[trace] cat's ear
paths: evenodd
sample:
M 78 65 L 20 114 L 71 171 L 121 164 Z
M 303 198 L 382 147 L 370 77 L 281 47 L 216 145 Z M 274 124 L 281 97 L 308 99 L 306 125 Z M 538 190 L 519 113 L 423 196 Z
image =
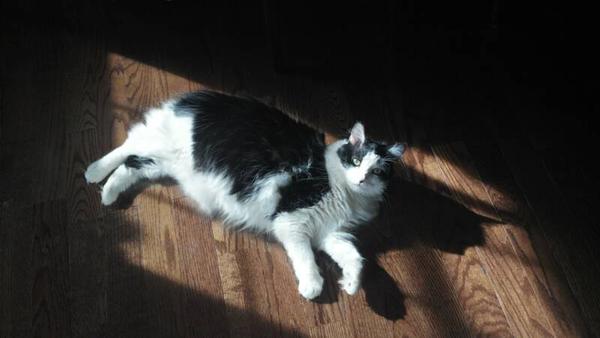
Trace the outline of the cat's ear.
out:
M 365 136 L 364 127 L 361 122 L 356 122 L 352 128 L 349 138 L 349 142 L 354 146 L 360 147 L 364 142 L 365 140 Z
M 396 158 L 401 158 L 404 153 L 406 149 L 406 144 L 404 143 L 396 143 L 388 147 L 388 153 L 392 156 Z

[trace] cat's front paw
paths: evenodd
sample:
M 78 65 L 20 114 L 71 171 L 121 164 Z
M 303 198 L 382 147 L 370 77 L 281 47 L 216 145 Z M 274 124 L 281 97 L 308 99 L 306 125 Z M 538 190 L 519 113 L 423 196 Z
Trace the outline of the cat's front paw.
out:
M 98 160 L 88 166 L 87 170 L 86 170 L 84 175 L 88 183 L 97 183 L 101 181 L 105 177 L 104 172 L 101 167 Z
M 321 294 L 323 287 L 323 278 L 317 274 L 317 275 L 301 279 L 298 286 L 299 293 L 306 299 L 311 300 L 315 298 Z
M 344 291 L 350 295 L 354 295 L 358 290 L 360 288 L 361 282 L 362 260 L 358 260 L 351 264 L 347 264 L 343 269 L 343 277 L 339 281 L 339 285 Z

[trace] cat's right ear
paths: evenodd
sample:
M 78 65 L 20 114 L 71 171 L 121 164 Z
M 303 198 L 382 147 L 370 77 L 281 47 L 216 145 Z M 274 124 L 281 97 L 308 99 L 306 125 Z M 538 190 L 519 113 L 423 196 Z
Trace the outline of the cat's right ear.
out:
M 352 145 L 356 147 L 360 147 L 364 142 L 365 140 L 365 136 L 364 127 L 361 122 L 356 122 L 353 127 L 350 133 L 349 140 L 349 141 Z
M 398 159 L 402 157 L 405 151 L 407 146 L 406 143 L 396 143 L 388 147 L 388 153 L 394 157 Z

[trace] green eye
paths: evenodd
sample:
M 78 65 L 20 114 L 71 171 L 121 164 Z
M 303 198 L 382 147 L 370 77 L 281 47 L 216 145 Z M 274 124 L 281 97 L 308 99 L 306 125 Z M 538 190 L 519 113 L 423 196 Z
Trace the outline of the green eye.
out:
M 373 174 L 377 175 L 381 175 L 383 171 L 379 168 L 375 168 L 374 170 L 373 168 Z
M 352 161 L 353 165 L 355 166 L 359 166 L 361 164 L 361 160 L 357 158 L 353 158 Z

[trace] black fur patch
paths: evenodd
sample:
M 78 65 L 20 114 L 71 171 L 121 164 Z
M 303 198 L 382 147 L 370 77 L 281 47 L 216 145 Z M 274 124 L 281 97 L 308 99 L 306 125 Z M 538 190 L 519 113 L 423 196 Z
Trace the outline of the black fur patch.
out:
M 391 179 L 394 173 L 394 163 L 397 159 L 389 153 L 387 145 L 380 143 L 375 143 L 375 152 L 380 158 L 376 164 L 371 170 L 371 173 L 375 174 L 381 179 L 387 182 Z M 375 173 L 376 169 L 379 169 L 380 173 Z
M 135 155 L 131 155 L 129 156 L 128 156 L 124 163 L 127 167 L 138 169 L 146 165 L 150 165 L 155 163 L 151 158 L 143 157 Z
M 277 212 L 286 211 L 316 203 L 322 195 L 322 191 L 329 189 L 327 175 L 324 165 L 324 135 L 291 119 L 282 112 L 253 99 L 233 96 L 207 91 L 185 94 L 175 104 L 175 111 L 179 114 L 194 114 L 193 136 L 194 146 L 193 153 L 196 169 L 207 171 L 226 172 L 234 181 L 231 193 L 236 194 L 240 200 L 247 198 L 254 192 L 257 181 L 270 175 L 283 172 L 289 172 L 293 178 L 292 184 L 281 190 L 282 198 Z
M 275 214 L 296 210 L 297 209 L 309 207 L 317 203 L 330 189 L 328 175 L 325 167 L 324 154 L 321 154 L 318 162 L 312 164 L 311 168 L 306 172 L 295 174 L 292 178 L 292 183 L 284 187 L 280 190 L 281 198 Z

